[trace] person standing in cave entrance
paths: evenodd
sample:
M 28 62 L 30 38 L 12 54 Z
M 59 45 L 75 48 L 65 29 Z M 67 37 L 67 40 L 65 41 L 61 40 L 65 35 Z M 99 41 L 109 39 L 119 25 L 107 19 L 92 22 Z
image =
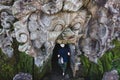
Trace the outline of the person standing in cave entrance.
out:
M 61 47 L 58 51 L 58 63 L 62 69 L 63 71 L 62 75 L 63 75 L 64 77 L 65 73 L 67 66 L 70 54 L 70 50 L 68 46 L 65 46 L 65 44 L 60 44 Z

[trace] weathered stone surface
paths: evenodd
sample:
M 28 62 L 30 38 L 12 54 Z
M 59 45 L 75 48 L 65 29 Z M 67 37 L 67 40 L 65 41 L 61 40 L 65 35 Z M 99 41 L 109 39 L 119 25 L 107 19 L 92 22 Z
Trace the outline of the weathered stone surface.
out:
M 28 73 L 24 73 L 20 72 L 20 73 L 15 75 L 13 79 L 14 80 L 32 80 L 32 75 L 31 75 Z
M 12 40 L 9 39 L 12 39 L 8 36 L 5 36 L 5 34 L 1 34 L 0 37 L 1 41 L 0 39 L 0 47 L 5 54 L 9 57 L 12 57 L 13 53 L 13 48 L 11 47 L 12 45 Z
M 7 5 L 12 5 L 13 1 L 14 0 L 0 0 L 0 4 Z
M 0 47 L 5 54 L 9 57 L 12 57 L 13 53 L 12 42 L 13 30 L 10 29 L 13 28 L 13 24 L 15 20 L 15 19 L 11 12 L 10 6 L 5 6 L 0 4 L 0 24 L 1 22 L 0 27 Z
M 101 80 L 119 80 L 119 76 L 117 70 L 114 70 L 107 72 L 103 75 L 103 79 Z
M 75 46 L 76 53 L 75 58 L 79 55 L 84 53 L 85 56 L 89 58 L 89 60 L 94 62 L 97 63 L 97 59 L 101 57 L 104 53 L 106 51 L 114 47 L 111 43 L 113 39 L 117 39 L 120 40 L 120 1 L 118 0 L 107 0 L 109 1 L 103 0 L 52 0 L 15 0 L 13 5 L 9 6 L 3 5 L 6 0 L 0 2 L 0 16 L 1 14 L 0 20 L 1 24 L 0 31 L 0 36 L 2 37 L 0 40 L 1 41 L 0 46 L 5 53 L 10 51 L 12 55 L 12 50 L 9 46 L 7 50 L 4 40 L 5 39 L 9 40 L 7 45 L 11 46 L 12 37 L 15 37 L 18 42 L 21 43 L 19 46 L 18 50 L 26 53 L 34 57 L 35 57 L 35 62 L 37 66 L 42 66 L 45 61 L 49 59 L 52 54 L 55 43 L 60 43 L 71 44 Z M 76 63 L 77 62 L 79 63 L 80 61 L 76 59 Z M 18 19 L 14 22 L 15 18 Z
M 58 12 L 62 9 L 63 5 L 63 0 L 53 0 L 50 2 L 48 1 L 47 3 L 42 5 L 41 10 L 46 13 L 49 14 L 53 14 Z
M 16 1 L 15 1 L 12 7 L 12 12 L 15 17 L 19 19 L 25 17 L 27 15 L 29 15 L 34 12 L 41 9 L 39 8 L 41 7 L 39 2 L 38 2 L 35 0 L 18 0 Z
M 63 10 L 68 11 L 78 11 L 83 5 L 83 0 L 74 0 L 76 1 L 72 0 L 65 0 L 64 3 Z

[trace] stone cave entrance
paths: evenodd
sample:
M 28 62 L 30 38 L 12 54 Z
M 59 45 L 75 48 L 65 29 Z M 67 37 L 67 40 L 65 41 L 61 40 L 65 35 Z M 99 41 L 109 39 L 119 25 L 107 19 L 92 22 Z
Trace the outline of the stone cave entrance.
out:
M 56 44 L 53 50 L 53 53 L 51 61 L 52 68 L 52 72 L 53 72 L 57 75 L 61 75 L 62 77 L 62 70 L 58 63 L 58 58 L 57 54 L 59 49 L 61 48 L 60 44 L 56 43 Z M 68 57 L 68 62 L 66 71 L 65 75 L 69 75 L 67 76 L 72 77 L 72 73 L 71 64 L 71 56 Z M 69 44 L 65 44 L 65 47 L 69 47 Z

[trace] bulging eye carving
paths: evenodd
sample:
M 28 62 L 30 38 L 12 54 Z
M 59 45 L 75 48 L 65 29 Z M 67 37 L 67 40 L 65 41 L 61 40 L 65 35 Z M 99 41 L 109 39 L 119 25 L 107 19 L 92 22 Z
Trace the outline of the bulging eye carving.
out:
M 54 29 L 56 31 L 61 31 L 63 27 L 61 24 L 57 24 Z
M 72 28 L 74 30 L 78 30 L 80 28 L 81 24 L 80 23 L 76 23 Z

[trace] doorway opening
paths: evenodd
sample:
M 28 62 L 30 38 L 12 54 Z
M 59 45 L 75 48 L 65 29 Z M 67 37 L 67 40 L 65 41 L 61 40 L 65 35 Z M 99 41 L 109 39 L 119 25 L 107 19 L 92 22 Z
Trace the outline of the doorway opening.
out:
M 53 53 L 51 61 L 52 71 L 53 72 L 57 74 L 62 75 L 62 70 L 59 64 L 58 63 L 58 50 L 61 48 L 60 44 L 56 43 L 56 44 L 53 50 Z M 72 56 L 68 56 L 68 60 L 67 67 L 65 72 L 67 72 L 65 74 L 70 76 L 68 77 L 72 77 L 72 73 L 71 64 L 71 58 L 70 57 Z M 69 44 L 64 44 L 66 45 L 64 46 L 69 48 Z

